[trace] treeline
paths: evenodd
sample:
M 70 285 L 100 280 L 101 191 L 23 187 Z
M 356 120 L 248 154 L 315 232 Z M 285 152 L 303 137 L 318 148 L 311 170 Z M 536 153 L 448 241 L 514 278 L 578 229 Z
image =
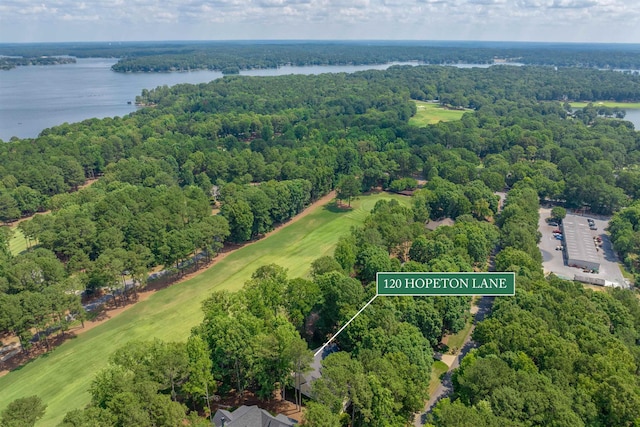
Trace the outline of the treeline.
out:
M 241 70 L 264 68 L 276 68 L 286 65 L 304 66 L 319 65 L 365 65 L 412 61 L 428 64 L 492 64 L 495 60 L 529 65 L 631 70 L 640 70 L 640 50 L 634 45 L 557 44 L 460 42 L 282 42 L 144 42 L 104 43 L 14 44 L 0 45 L 0 55 L 21 56 L 36 58 L 66 55 L 82 58 L 89 57 L 122 58 L 112 67 L 115 72 L 162 72 L 204 69 L 215 70 L 233 74 Z M 34 60 L 19 60 L 15 65 L 30 65 Z
M 76 63 L 76 58 L 58 57 L 12 57 L 0 56 L 0 70 L 9 70 L 18 66 L 41 65 L 55 65 Z
M 87 314 L 80 302 L 80 293 L 86 290 L 93 293 L 106 289 L 111 294 L 113 303 L 117 306 L 131 298 L 137 298 L 137 289 L 145 286 L 151 266 L 161 265 L 179 273 L 189 259 L 201 251 L 203 261 L 215 255 L 229 235 L 229 224 L 223 216 L 212 216 L 209 199 L 199 187 L 191 186 L 181 189 L 176 186 L 139 187 L 119 181 L 110 181 L 112 175 L 108 173 L 103 180 L 80 192 L 55 196 L 54 213 L 47 215 L 39 215 L 28 221 L 22 222 L 18 227 L 27 240 L 28 250 L 15 256 L 8 251 L 12 230 L 3 226 L 0 254 L 0 331 L 10 333 L 19 338 L 23 351 L 27 352 L 38 342 L 50 348 L 49 335 L 64 334 L 76 320 L 84 320 Z
M 489 253 L 498 240 L 498 230 L 488 222 L 475 220 L 469 213 L 462 214 L 455 225 L 430 232 L 423 226 L 430 209 L 426 202 L 430 189 L 413 197 L 409 207 L 394 201 L 379 201 L 363 225 L 340 240 L 333 256 L 322 257 L 312 262 L 310 278 L 289 278 L 285 270 L 277 265 L 260 266 L 239 293 L 217 292 L 203 302 L 204 320 L 192 333 L 186 344 L 152 342 L 135 343 L 112 356 L 110 366 L 98 374 L 91 387 L 92 402 L 86 410 L 69 412 L 63 425 L 85 425 L 108 419 L 114 425 L 126 425 L 134 414 L 140 417 L 136 424 L 149 425 L 148 416 L 159 425 L 175 425 L 150 412 L 148 402 L 157 401 L 156 413 L 167 414 L 170 410 L 174 420 L 187 420 L 187 411 L 208 411 L 207 404 L 215 394 L 222 396 L 252 392 L 264 399 L 272 397 L 275 391 L 293 393 L 296 404 L 302 403 L 299 391 L 312 359 L 311 349 L 320 346 L 375 293 L 375 272 L 380 271 L 471 271 L 475 267 L 485 270 Z M 404 425 L 422 406 L 427 396 L 433 352 L 444 334 L 461 331 L 469 315 L 469 298 L 437 297 L 428 299 L 407 297 L 378 299 L 336 340 L 340 350 L 323 360 L 322 377 L 307 389 L 314 396 L 305 414 L 307 425 L 336 425 L 341 417 L 356 426 L 381 424 Z
M 289 387 L 300 401 L 294 386 L 298 386 L 311 358 L 307 343 L 322 342 L 374 294 L 374 271 L 471 271 L 472 258 L 467 244 L 484 236 L 490 249 L 498 242 L 501 249 L 495 260 L 496 269 L 516 272 L 518 285 L 516 297 L 496 299 L 491 317 L 478 325 L 473 338 L 481 345 L 464 359 L 454 378 L 454 395 L 438 404 L 428 420 L 435 426 L 487 425 L 631 425 L 639 416 L 638 369 L 640 357 L 636 339 L 640 338 L 640 305 L 631 291 L 594 292 L 562 280 L 542 277 L 536 234 L 538 197 L 535 190 L 524 183 L 511 191 L 498 222 L 501 229 L 465 214 L 457 218 L 456 225 L 428 232 L 420 219 L 425 207 L 419 192 L 408 208 L 395 201 L 379 201 L 364 225 L 339 241 L 333 257 L 320 258 L 313 263 L 311 279 L 289 279 L 283 269 L 274 265 L 260 267 L 240 293 L 217 292 L 202 304 L 206 317 L 185 344 L 153 342 L 137 343 L 112 355 L 110 366 L 98 374 L 91 387 L 92 402 L 86 409 L 70 412 L 62 425 L 125 425 L 133 420 L 140 425 L 197 425 L 196 410 L 205 410 L 212 394 L 241 393 L 246 389 L 266 398 Z M 429 298 L 391 297 L 377 300 L 336 340 L 340 350 L 324 359 L 321 378 L 312 383 L 313 400 L 306 405 L 305 425 L 405 425 L 422 406 L 428 385 L 432 349 L 445 333 L 461 330 L 468 315 L 469 299 L 446 297 Z M 402 248 L 410 248 L 403 262 L 397 255 Z M 515 229 L 522 229 L 522 238 L 513 238 Z
M 585 289 L 581 285 L 553 278 L 532 280 L 518 275 L 518 290 L 515 298 L 496 300 L 490 318 L 477 326 L 473 337 L 481 346 L 467 356 L 454 376 L 454 397 L 441 402 L 434 410 L 431 421 L 436 426 L 457 426 L 468 425 L 497 426 L 501 425 L 534 426 L 558 425 L 571 426 L 593 425 L 597 426 L 634 425 L 640 417 L 640 385 L 638 379 L 639 354 L 637 340 L 640 335 L 640 309 L 636 296 L 630 291 L 595 292 Z
M 309 181 L 301 179 L 283 181 L 269 181 L 256 186 L 239 186 L 232 184 L 224 186 L 221 191 L 220 200 L 222 204 L 221 213 L 229 222 L 230 234 L 230 240 L 236 242 L 243 242 L 258 237 L 273 229 L 274 225 L 281 224 L 287 221 L 299 213 L 310 203 L 312 196 L 312 185 Z M 326 193 L 328 189 L 320 189 L 321 193 Z
M 637 197 L 634 197 L 635 201 L 629 206 L 614 214 L 608 225 L 608 230 L 613 246 L 619 257 L 624 263 L 626 268 L 633 274 L 635 283 L 640 283 L 640 202 L 637 201 Z M 633 179 L 638 175 L 635 172 Z M 635 189 L 639 188 L 634 184 Z
M 210 257 L 229 239 L 240 242 L 259 236 L 335 187 L 345 194 L 346 183 L 355 183 L 358 191 L 387 187 L 399 179 L 424 177 L 428 182 L 415 194 L 410 208 L 391 202 L 378 203 L 365 225 L 339 241 L 334 256 L 314 262 L 312 280 L 301 282 L 264 269 L 240 295 L 216 295 L 204 310 L 211 319 L 196 331 L 207 345 L 212 374 L 221 390 L 248 390 L 265 394 L 279 386 L 291 364 L 280 342 L 299 342 L 298 335 L 314 347 L 328 338 L 374 294 L 371 283 L 377 271 L 484 271 L 492 249 L 499 244 L 495 268 L 516 271 L 524 293 L 514 300 L 524 306 L 516 318 L 524 324 L 513 336 L 527 341 L 509 341 L 506 321 L 496 326 L 500 342 L 493 343 L 486 330 L 476 338 L 484 344 L 477 358 L 493 352 L 499 358 L 511 342 L 517 357 L 503 360 L 515 371 L 520 360 L 533 371 L 522 351 L 540 372 L 525 389 L 512 383 L 502 402 L 514 402 L 513 414 L 481 412 L 480 417 L 527 423 L 525 413 L 540 413 L 543 426 L 554 413 L 550 403 L 538 411 L 517 403 L 531 400 L 524 392 L 535 388 L 568 395 L 556 402 L 570 402 L 557 413 L 571 422 L 617 424 L 606 408 L 600 384 L 620 385 L 626 399 L 621 405 L 624 423 L 633 418 L 638 379 L 630 374 L 638 362 L 622 351 L 623 366 L 608 364 L 605 354 L 616 355 L 616 339 L 638 339 L 636 326 L 616 336 L 616 321 L 599 312 L 601 305 L 586 307 L 596 318 L 580 338 L 565 329 L 528 340 L 540 331 L 563 324 L 551 319 L 573 311 L 564 306 L 551 314 L 539 300 L 546 301 L 536 231 L 539 198 L 562 200 L 569 206 L 589 205 L 593 212 L 610 213 L 636 198 L 640 139 L 629 123 L 591 116 L 591 109 L 575 117 L 556 101 L 569 91 L 588 87 L 591 94 L 640 99 L 638 78 L 613 72 L 502 67 L 470 70 L 438 67 L 393 67 L 385 72 L 267 78 L 228 77 L 208 84 L 157 88 L 142 95 L 146 103 L 156 105 L 123 118 L 92 120 L 48 129 L 38 138 L 0 144 L 0 220 L 16 220 L 17 194 L 30 193 L 40 201 L 19 215 L 47 208 L 53 211 L 18 225 L 34 247 L 21 255 L 10 255 L 5 232 L 0 260 L 1 314 L 3 331 L 13 331 L 20 337 L 56 326 L 60 315 L 78 311 L 71 306 L 42 302 L 44 316 L 25 309 L 14 316 L 14 307 L 40 307 L 40 296 L 59 289 L 109 288 L 114 296 L 130 284 L 142 286 L 151 266 L 180 269 L 198 251 Z M 325 360 L 326 380 L 319 381 L 308 417 L 336 420 L 343 402 L 349 402 L 349 422 L 369 426 L 390 418 L 398 426 L 423 404 L 433 348 L 445 333 L 460 331 L 468 315 L 469 301 L 463 298 L 388 298 L 375 301 L 337 340 L 343 351 Z M 91 411 L 123 425 L 148 423 L 156 401 L 171 420 L 186 418 L 181 402 L 201 410 L 203 399 L 190 403 L 195 392 L 182 389 L 188 375 L 168 377 L 177 370 L 142 366 L 132 371 L 114 375 L 109 393 L 95 397 Z M 406 124 L 416 108 L 411 98 L 440 99 L 476 109 L 457 121 L 417 129 Z M 493 404 L 487 390 L 459 393 L 460 401 L 475 407 L 454 403 L 454 416 L 466 417 L 466 411 L 485 411 Z M 541 364 L 547 353 L 561 354 L 577 347 L 594 357 L 571 360 L 571 367 Z M 498 200 L 493 191 L 512 188 L 497 228 L 488 221 L 498 212 Z M 424 222 L 447 217 L 457 220 L 454 226 L 426 232 Z M 453 425 L 444 402 L 434 422 Z M 90 186 L 69 194 L 88 177 L 100 178 Z M 305 291 L 294 304 L 286 289 Z M 557 336 L 578 344 L 551 346 Z M 230 338 L 219 326 L 236 328 Z M 622 309 L 620 320 L 629 326 L 628 317 Z M 505 370 L 507 381 L 519 377 Z M 584 395 L 573 394 L 586 383 Z M 588 370 L 579 371 L 582 362 L 588 362 Z M 212 215 L 214 202 L 221 214 Z M 536 342 L 551 343 L 541 350 Z
M 483 159 L 494 153 L 507 158 L 507 164 L 493 170 L 514 182 L 524 173 L 539 176 L 545 197 L 562 198 L 577 206 L 587 203 L 603 214 L 625 204 L 623 190 L 629 195 L 635 191 L 627 178 L 634 173 L 617 175 L 612 172 L 638 161 L 637 135 L 626 122 L 601 120 L 595 108 L 588 107 L 573 120 L 567 120 L 567 113 L 558 103 L 538 104 L 531 100 L 581 99 L 640 99 L 640 86 L 638 78 L 617 73 L 575 69 L 555 71 L 549 69 L 504 67 L 468 70 L 438 67 L 395 67 L 384 72 L 372 71 L 348 75 L 292 76 L 262 79 L 232 77 L 208 84 L 165 87 L 143 92 L 140 102 L 157 106 L 123 118 L 96 120 L 46 129 L 39 138 L 0 145 L 0 220 L 9 221 L 50 208 L 50 197 L 81 186 L 86 179 L 103 175 L 108 165 L 134 158 L 145 172 L 138 172 L 138 182 L 159 167 L 184 186 L 211 181 L 290 179 L 299 178 L 314 182 L 313 168 L 329 167 L 342 174 L 355 154 L 380 186 L 387 178 L 386 171 L 391 171 L 390 180 L 406 177 L 406 172 L 419 172 L 425 156 L 415 152 L 427 142 L 439 144 L 444 148 L 463 147 Z M 444 103 L 477 109 L 459 122 L 442 124 L 419 131 L 406 126 L 406 120 L 416 111 L 409 99 L 438 99 Z M 333 149 L 339 150 L 337 166 L 306 156 L 292 157 L 301 150 L 334 156 Z M 499 176 L 480 171 L 495 184 L 499 185 Z M 447 176 L 465 171 L 457 166 Z M 397 147 L 387 145 L 401 138 Z M 536 163 L 519 162 L 528 158 Z
M 630 166 L 640 162 L 639 135 L 627 122 L 596 117 L 591 106 L 574 118 L 560 103 L 531 101 L 523 96 L 544 97 L 578 83 L 617 93 L 634 94 L 636 78 L 611 72 L 504 67 L 487 70 L 462 70 L 437 67 L 395 67 L 389 70 L 334 75 L 257 78 L 231 77 L 207 84 L 157 88 L 142 95 L 146 101 L 157 105 L 123 118 L 94 120 L 47 129 L 37 138 L 0 144 L 0 220 L 7 221 L 49 208 L 52 212 L 19 224 L 31 247 L 39 244 L 38 256 L 57 258 L 66 273 L 78 277 L 77 290 L 106 288 L 126 299 L 125 288 L 143 286 L 149 269 L 161 265 L 179 272 L 194 254 L 213 255 L 226 240 L 241 242 L 257 237 L 294 215 L 309 203 L 343 183 L 355 183 L 355 192 L 400 185 L 403 179 L 426 178 L 421 221 L 470 214 L 479 220 L 497 213 L 497 199 L 490 193 L 526 181 L 543 199 L 562 200 L 568 208 L 589 205 L 594 213 L 612 213 L 636 197 L 640 173 Z M 406 125 L 415 110 L 411 97 L 459 92 L 467 107 L 478 105 L 458 121 L 417 128 Z M 16 295 L 22 292 L 11 280 L 23 254 L 15 257 L 6 251 L 2 258 L 3 293 Z M 33 322 L 22 322 L 19 315 L 5 329 L 30 331 Z M 29 277 L 40 278 L 42 268 L 30 263 Z M 71 194 L 88 178 L 100 178 L 91 186 Z M 213 203 L 220 208 L 221 215 L 210 216 Z M 481 259 L 482 250 L 474 248 L 474 263 Z M 518 240 L 519 231 L 514 227 L 510 241 Z
M 111 69 L 118 72 L 161 72 L 205 69 L 229 72 L 252 69 L 276 68 L 286 65 L 302 66 L 325 65 L 358 65 L 381 64 L 398 61 L 414 61 L 430 64 L 465 63 L 492 63 L 495 56 L 511 55 L 511 51 L 471 47 L 443 47 L 421 46 L 349 44 L 337 43 L 326 44 L 316 43 L 300 43 L 292 44 L 282 43 L 259 45 L 219 45 L 210 47 L 192 48 L 185 47 L 181 53 L 172 52 L 141 56 L 129 56 L 118 61 Z
M 262 46 L 218 46 L 207 49 L 186 49 L 180 53 L 171 52 L 148 55 L 129 56 L 118 61 L 111 69 L 118 72 L 165 72 L 204 69 L 221 71 L 227 74 L 237 74 L 240 70 L 274 68 L 287 65 L 302 66 L 325 65 L 363 65 L 413 61 L 423 64 L 441 65 L 454 64 L 492 64 L 497 60 L 501 63 L 514 63 L 541 66 L 636 70 L 640 69 L 640 52 L 635 49 L 621 50 L 595 48 L 584 51 L 565 46 L 554 46 L 530 48 L 499 48 L 448 46 L 359 45 L 337 44 L 324 45 L 318 44 L 300 44 L 290 45 L 282 44 Z
M 43 347 L 48 350 L 52 348 L 51 336 L 64 336 L 74 322 L 83 322 L 86 318 L 86 313 L 80 302 L 78 293 L 82 285 L 66 273 L 63 266 L 53 253 L 44 249 L 37 249 L 9 263 L 5 261 L 10 258 L 6 253 L 8 242 L 4 237 L 0 242 L 0 317 L 0 332 L 11 334 L 18 338 L 21 352 L 29 352 L 35 346 Z
M 460 331 L 469 317 L 469 298 L 437 297 L 432 298 L 390 297 L 377 299 L 351 323 L 336 340 L 339 350 L 323 360 L 322 376 L 312 386 L 313 401 L 307 405 L 306 420 L 309 426 L 338 425 L 339 418 L 354 425 L 404 425 L 422 408 L 427 397 L 433 349 L 437 347 L 443 335 Z M 424 216 L 429 216 L 429 208 L 425 203 L 425 193 L 413 196 L 411 207 L 406 207 L 395 201 L 379 201 L 364 225 L 339 241 L 333 256 L 319 259 L 313 264 L 313 273 L 323 289 L 335 289 L 336 295 L 325 295 L 314 331 L 325 339 L 352 316 L 375 292 L 375 273 L 382 271 L 473 271 L 474 267 L 486 270 L 489 253 L 497 241 L 497 229 L 488 222 L 475 220 L 470 214 L 461 214 L 453 227 L 443 226 L 432 232 L 424 227 Z M 339 285 L 335 282 L 344 272 L 359 279 L 358 287 Z
M 635 425 L 640 418 L 640 350 L 637 343 L 640 338 L 640 304 L 632 291 L 597 292 L 585 289 L 579 284 L 553 278 L 543 279 L 536 236 L 538 201 L 534 190 L 525 184 L 509 192 L 505 208 L 500 217 L 502 249 L 495 258 L 496 270 L 516 272 L 516 298 L 496 298 L 489 318 L 477 325 L 473 337 L 480 346 L 465 357 L 453 377 L 454 392 L 452 397 L 443 400 L 434 408 L 429 421 L 435 426 L 496 426 L 505 425 L 530 426 Z M 515 229 L 523 230 L 518 238 L 512 239 Z

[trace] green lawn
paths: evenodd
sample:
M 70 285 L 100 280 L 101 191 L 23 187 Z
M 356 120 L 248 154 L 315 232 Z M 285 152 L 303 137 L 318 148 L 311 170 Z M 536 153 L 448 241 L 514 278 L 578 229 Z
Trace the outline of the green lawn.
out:
M 472 316 L 469 316 L 466 323 L 464 328 L 459 332 L 448 337 L 447 345 L 450 350 L 456 349 L 456 352 L 460 350 L 463 344 L 465 339 L 469 333 L 471 329 L 472 325 Z
M 69 410 L 82 407 L 89 401 L 88 389 L 95 372 L 105 366 L 109 355 L 117 348 L 132 340 L 159 338 L 165 340 L 185 340 L 193 326 L 197 325 L 202 319 L 200 304 L 212 291 L 226 289 L 237 291 L 259 266 L 274 262 L 289 269 L 289 277 L 305 276 L 308 272 L 310 263 L 316 258 L 331 254 L 338 238 L 349 232 L 351 226 L 360 224 L 378 200 L 391 198 L 408 201 L 407 197 L 383 193 L 363 197 L 352 202 L 353 209 L 348 211 L 339 210 L 328 206 L 316 208 L 311 214 L 265 239 L 231 254 L 202 274 L 190 280 L 160 291 L 116 317 L 69 341 L 42 357 L 5 376 L 0 378 L 0 413 L 12 400 L 37 393 L 48 406 L 45 415 L 38 425 L 53 426 L 58 424 Z
M 26 239 L 20 229 L 16 227 L 12 227 L 13 235 L 9 243 L 9 247 L 10 251 L 13 255 L 17 255 L 26 250 L 27 248 L 27 243 Z
M 604 106 L 602 107 L 617 108 L 615 107 L 626 109 L 640 109 L 640 102 L 630 103 L 623 102 L 605 101 L 596 101 L 592 102 L 595 107 Z M 588 105 L 589 102 L 570 102 L 571 107 L 576 108 L 583 108 Z
M 448 371 L 448 366 L 443 362 L 438 360 L 433 363 L 432 367 L 431 376 L 429 387 L 429 396 L 433 395 L 433 394 L 441 383 L 441 378 L 440 380 L 441 375 Z
M 409 121 L 410 126 L 425 127 L 430 124 L 434 124 L 443 121 L 448 121 L 459 120 L 465 112 L 464 110 L 454 110 L 448 109 L 436 103 L 419 101 L 415 101 L 417 108 L 417 112 Z

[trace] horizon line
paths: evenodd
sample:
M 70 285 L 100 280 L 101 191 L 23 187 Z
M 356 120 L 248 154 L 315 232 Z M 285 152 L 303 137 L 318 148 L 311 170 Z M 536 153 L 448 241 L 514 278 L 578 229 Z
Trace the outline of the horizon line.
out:
M 365 38 L 361 39 L 324 39 L 316 38 L 302 39 L 294 38 L 288 39 L 276 38 L 248 39 L 173 39 L 121 40 L 100 40 L 86 41 L 78 40 L 56 41 L 32 41 L 0 42 L 0 46 L 13 45 L 45 44 L 50 45 L 75 43 L 88 44 L 123 44 L 146 43 L 249 43 L 253 42 L 272 43 L 298 43 L 302 42 L 325 43 L 360 43 L 364 42 L 377 43 L 465 43 L 473 44 L 494 43 L 533 44 L 564 45 L 640 45 L 640 42 L 605 42 L 583 41 L 549 41 L 527 40 L 480 40 L 458 39 L 369 39 Z

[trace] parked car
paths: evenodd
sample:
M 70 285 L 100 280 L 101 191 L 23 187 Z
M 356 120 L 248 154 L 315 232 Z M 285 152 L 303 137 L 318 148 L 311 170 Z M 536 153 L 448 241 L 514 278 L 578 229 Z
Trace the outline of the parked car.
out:
M 556 222 L 549 222 L 548 225 L 550 226 L 557 227 L 559 224 Z
M 562 231 L 560 229 L 556 229 L 552 231 L 554 232 L 552 233 L 557 234 L 562 234 Z
M 562 235 L 559 235 L 555 234 L 554 236 L 557 240 L 561 240 L 563 239 Z
M 594 225 L 590 225 L 590 230 L 597 230 L 598 228 Z

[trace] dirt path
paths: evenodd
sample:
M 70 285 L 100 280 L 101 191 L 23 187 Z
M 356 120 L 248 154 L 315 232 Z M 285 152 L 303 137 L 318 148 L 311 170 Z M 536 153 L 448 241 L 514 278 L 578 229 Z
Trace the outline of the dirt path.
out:
M 138 299 L 127 304 L 127 305 L 105 310 L 95 321 L 86 321 L 84 327 L 79 326 L 68 331 L 68 336 L 77 336 L 86 332 L 102 324 L 126 311 L 138 303 L 144 301 L 156 292 L 166 287 L 181 283 L 197 276 L 203 273 L 231 254 L 244 247 L 252 245 L 293 224 L 310 214 L 318 208 L 327 204 L 335 198 L 335 192 L 332 191 L 307 207 L 307 208 L 287 222 L 278 226 L 271 231 L 262 236 L 260 239 L 242 244 L 227 244 L 222 250 L 208 265 L 198 270 L 183 276 L 179 279 L 169 284 L 162 286 L 149 285 L 145 290 L 138 292 Z M 31 359 L 40 355 L 39 353 L 22 357 L 18 355 L 5 362 L 0 373 L 0 378 L 12 370 L 22 365 Z M 5 342 L 13 342 L 8 337 Z M 56 346 L 65 340 L 61 340 Z

